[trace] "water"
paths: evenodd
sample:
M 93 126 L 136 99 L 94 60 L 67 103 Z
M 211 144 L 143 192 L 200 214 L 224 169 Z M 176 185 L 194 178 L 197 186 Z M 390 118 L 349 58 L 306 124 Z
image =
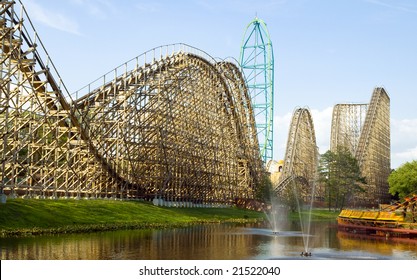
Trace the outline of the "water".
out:
M 296 184 L 295 180 L 292 180 L 291 189 L 293 193 L 296 206 L 299 216 L 299 220 L 301 231 L 300 237 L 302 237 L 304 248 L 301 255 L 304 256 L 311 256 L 310 248 L 311 228 L 311 216 L 313 205 L 315 189 L 315 185 L 313 182 L 310 196 L 306 198 L 307 202 L 300 199 L 301 195 L 300 191 Z M 280 235 L 282 230 L 283 225 L 287 222 L 288 210 L 289 207 L 285 206 L 285 203 L 281 202 L 279 198 L 275 194 L 271 193 L 270 209 L 265 213 L 268 219 L 269 224 L 272 230 L 272 233 L 276 235 Z
M 265 212 L 270 227 L 274 233 L 278 233 L 282 230 L 284 226 L 287 221 L 288 211 L 288 207 L 284 206 L 275 195 L 271 195 L 270 209 L 269 210 Z
M 134 230 L 81 234 L 76 234 L 12 238 L 0 238 L 1 259 L 41 259 L 45 260 L 60 259 L 76 260 L 80 259 L 87 260 L 91 259 L 100 260 L 106 259 L 137 260 L 230 260 L 265 259 L 307 259 L 299 255 L 305 249 L 300 223 L 296 222 L 286 222 L 278 234 L 274 234 L 271 228 L 266 224 L 256 224 L 240 225 L 224 224 L 202 225 L 176 229 L 156 230 Z M 417 259 L 417 241 L 412 242 L 396 241 L 381 239 L 373 239 L 357 236 L 350 236 L 337 231 L 336 222 L 313 222 L 311 223 L 310 242 L 310 249 L 314 255 L 308 259 L 401 259 L 410 260 Z

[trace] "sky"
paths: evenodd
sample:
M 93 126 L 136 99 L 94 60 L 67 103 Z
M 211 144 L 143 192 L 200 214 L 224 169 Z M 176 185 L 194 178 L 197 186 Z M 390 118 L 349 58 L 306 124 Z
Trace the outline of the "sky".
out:
M 266 22 L 273 46 L 275 66 L 274 87 L 274 159 L 278 160 L 284 157 L 289 126 L 293 112 L 298 107 L 307 107 L 311 110 L 320 154 L 329 150 L 331 117 L 333 106 L 339 103 L 369 103 L 374 87 L 384 87 L 391 99 L 391 168 L 397 168 L 406 162 L 417 159 L 417 34 L 417 1 L 411 0 L 188 0 L 59 0 L 22 0 L 39 35 L 71 94 L 121 64 L 155 47 L 175 43 L 184 43 L 203 50 L 213 57 L 238 59 L 244 33 L 248 24 L 256 17 Z

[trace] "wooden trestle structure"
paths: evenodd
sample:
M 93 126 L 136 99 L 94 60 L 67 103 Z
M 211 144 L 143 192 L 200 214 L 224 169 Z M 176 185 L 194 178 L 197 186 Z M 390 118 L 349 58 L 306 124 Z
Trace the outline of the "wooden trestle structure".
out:
M 309 108 L 295 108 L 290 126 L 282 172 L 278 182 L 274 187 L 275 192 L 280 196 L 287 198 L 293 195 L 293 192 L 296 191 L 296 196 L 303 201 L 309 203 L 316 195 L 317 191 L 315 187 L 317 179 L 318 157 L 319 155 L 317 146 L 313 120 Z
M 0 190 L 9 196 L 19 197 L 152 199 L 156 197 L 169 201 L 205 203 L 232 203 L 237 199 L 253 199 L 259 179 L 264 170 L 260 157 L 253 113 L 244 79 L 235 63 L 215 60 L 204 52 L 183 44 L 165 46 L 153 49 L 127 62 L 73 94 L 69 94 L 29 19 L 23 5 L 15 5 L 14 1 L 0 1 L 0 135 L 1 139 L 0 164 Z
M 370 103 L 364 104 L 338 104 L 334 106 L 332 119 L 330 149 L 335 152 L 338 146 L 346 147 L 358 161 L 362 176 L 366 178 L 366 190 L 355 197 L 355 206 L 375 206 L 389 201 L 388 182 L 388 177 L 391 171 L 390 166 L 390 99 L 384 88 L 374 88 Z M 311 201 L 325 196 L 317 181 L 318 153 L 313 122 L 311 114 L 307 108 L 297 108 L 294 112 L 290 127 L 282 172 L 274 188 L 278 196 L 291 197 L 293 190 L 298 190 L 298 197 L 305 201 Z
M 376 206 L 379 204 L 388 202 L 390 197 L 389 194 L 388 177 L 391 171 L 390 162 L 390 99 L 384 88 L 375 88 L 369 104 L 338 104 L 334 107 L 332 120 L 330 150 L 336 151 L 338 146 L 346 147 L 358 161 L 362 175 L 366 178 L 367 185 L 366 190 L 355 198 L 356 206 Z

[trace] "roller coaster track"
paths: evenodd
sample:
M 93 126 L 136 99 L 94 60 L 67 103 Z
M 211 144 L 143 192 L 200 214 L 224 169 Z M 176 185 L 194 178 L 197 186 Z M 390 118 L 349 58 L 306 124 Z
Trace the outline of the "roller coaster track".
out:
M 294 111 L 290 127 L 288 137 L 282 173 L 278 182 L 274 189 L 278 196 L 287 197 L 290 195 L 294 186 L 298 186 L 299 192 L 299 196 L 305 201 L 310 201 L 311 197 L 315 195 L 315 182 L 317 173 L 318 155 L 319 157 L 316 141 L 314 126 L 310 111 L 306 108 L 298 108 Z
M 362 174 L 367 179 L 367 188 L 363 195 L 357 198 L 357 204 L 374 205 L 380 203 L 385 203 L 389 200 L 388 188 L 389 188 L 387 180 L 391 170 L 390 167 L 390 98 L 383 88 L 375 88 L 369 104 L 337 104 L 334 108 L 333 113 L 331 137 L 331 143 L 330 147 L 332 151 L 336 150 L 338 146 L 343 146 L 348 148 L 358 161 Z
M 254 117 L 249 94 L 242 75 L 234 61 L 217 61 L 204 52 L 183 44 L 168 45 L 153 49 L 121 65 L 73 94 L 69 94 L 22 5 L 18 6 L 11 1 L 1 1 L 0 6 L 1 72 L 0 83 L 0 132 L 2 149 L 0 161 L 0 185 L 2 192 L 12 196 L 64 198 L 116 198 L 149 199 L 157 197 L 173 201 L 186 201 L 212 203 L 230 203 L 239 198 L 253 198 L 260 174 L 264 171 L 259 152 Z

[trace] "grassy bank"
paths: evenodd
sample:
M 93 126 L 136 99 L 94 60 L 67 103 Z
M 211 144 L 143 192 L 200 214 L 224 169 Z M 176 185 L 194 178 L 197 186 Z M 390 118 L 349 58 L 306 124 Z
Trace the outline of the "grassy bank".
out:
M 178 227 L 201 223 L 238 222 L 250 222 L 264 219 L 264 213 L 233 208 L 173 208 L 157 207 L 149 203 L 133 201 L 74 200 L 35 200 L 9 199 L 6 204 L 0 204 L 0 236 L 28 235 L 58 233 L 86 232 L 121 229 L 156 228 Z
M 339 214 L 339 211 L 330 211 L 326 209 L 314 209 L 311 213 L 311 220 L 314 221 L 333 220 L 335 220 Z M 289 214 L 289 218 L 292 220 L 296 220 L 296 221 L 300 219 L 300 214 L 297 212 L 293 212 Z M 307 211 L 302 211 L 301 213 L 301 217 L 304 218 L 308 216 L 309 215 Z
M 123 229 L 158 228 L 181 227 L 194 224 L 228 222 L 252 222 L 266 220 L 264 213 L 234 208 L 173 208 L 157 207 L 148 202 L 126 201 L 82 200 L 39 200 L 9 199 L 6 204 L 0 204 L 0 236 L 13 236 L 46 234 L 88 232 Z M 315 209 L 312 213 L 312 220 L 319 220 L 336 219 L 338 212 L 330 212 L 326 210 Z M 289 220 L 299 221 L 299 213 L 289 213 Z M 308 214 L 303 212 L 302 218 Z

